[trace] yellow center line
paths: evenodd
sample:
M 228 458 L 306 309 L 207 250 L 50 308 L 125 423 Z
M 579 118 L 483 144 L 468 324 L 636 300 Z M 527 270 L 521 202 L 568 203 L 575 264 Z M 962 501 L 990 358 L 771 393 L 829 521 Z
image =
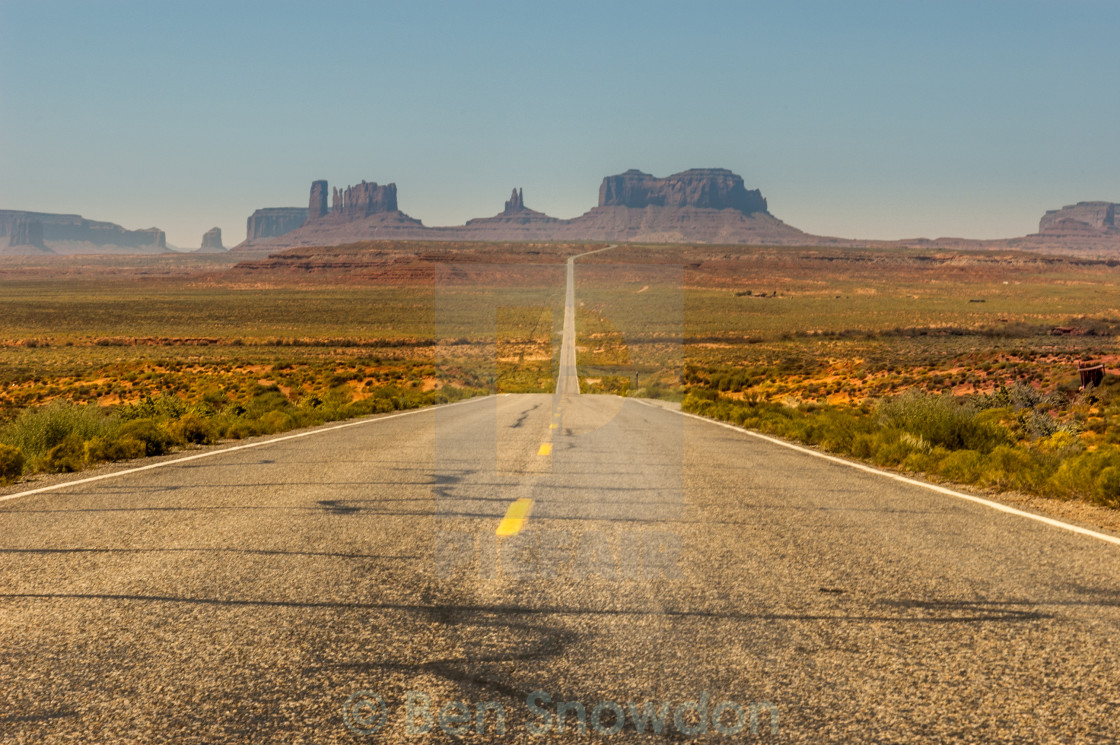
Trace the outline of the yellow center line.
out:
M 550 455 L 551 453 L 552 447 L 551 443 L 545 443 L 540 446 L 538 451 L 538 455 Z
M 528 518 L 533 504 L 533 500 L 526 498 L 521 498 L 513 502 L 508 509 L 506 514 L 500 523 L 495 535 L 499 536 L 510 536 L 515 535 L 520 532 Z

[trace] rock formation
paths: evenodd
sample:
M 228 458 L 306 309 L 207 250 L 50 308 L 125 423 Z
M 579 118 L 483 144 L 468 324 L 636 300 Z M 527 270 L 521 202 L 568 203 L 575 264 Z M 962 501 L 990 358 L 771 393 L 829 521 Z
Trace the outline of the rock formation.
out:
M 247 239 L 233 250 L 272 250 L 279 247 L 330 245 L 362 240 L 372 236 L 409 240 L 417 238 L 425 229 L 420 221 L 405 214 L 398 209 L 396 184 L 392 183 L 384 185 L 363 181 L 347 188 L 330 187 L 327 180 L 316 180 L 311 185 L 308 209 L 303 213 L 306 219 L 296 224 L 297 217 L 295 208 L 275 208 L 271 210 L 258 210 L 247 222 Z M 260 224 L 253 221 L 260 215 Z
M 204 233 L 200 250 L 206 252 L 214 252 L 226 250 L 222 242 L 220 227 L 214 227 Z
M 392 183 L 382 186 L 375 183 L 369 183 L 363 180 L 360 184 L 348 187 L 344 190 L 335 188 L 333 192 L 331 216 L 346 220 L 357 220 L 376 214 L 397 212 L 397 202 L 396 185 Z
M 535 239 L 539 235 L 547 235 L 554 231 L 563 221 L 525 206 L 523 189 L 513 188 L 510 199 L 505 204 L 503 211 L 494 217 L 470 219 L 462 228 L 450 228 L 445 230 L 456 230 L 468 232 L 470 236 L 477 240 L 510 240 L 509 236 L 514 232 L 522 239 Z
M 980 246 L 967 246 L 971 241 L 957 241 L 949 247 L 994 248 L 1005 248 L 1095 258 L 1114 258 L 1120 254 L 1120 204 L 1100 201 L 1092 201 L 1068 205 L 1060 209 L 1047 211 L 1040 220 L 1038 233 L 1016 238 L 984 241 Z
M 311 186 L 307 220 L 316 220 L 322 218 L 328 213 L 327 206 L 327 196 L 328 182 L 325 180 L 318 180 L 313 182 Z
M 1040 220 L 1039 233 L 1043 235 L 1096 233 L 1103 235 L 1112 232 L 1120 232 L 1120 220 L 1118 216 L 1120 205 L 1108 202 L 1080 202 L 1074 205 L 1068 205 L 1058 210 L 1048 210 Z
M 24 246 L 40 249 L 45 248 L 43 237 L 43 226 L 40 220 L 24 217 L 13 221 L 9 242 L 9 247 Z
M 256 210 L 247 220 L 246 235 L 246 240 L 250 241 L 280 236 L 298 228 L 307 222 L 310 212 L 308 208 L 296 207 L 285 207 L 283 208 L 264 208 Z M 325 200 L 325 190 L 322 194 Z
M 113 223 L 88 220 L 79 215 L 30 212 L 11 210 L 0 210 L 0 243 L 12 246 L 13 238 L 17 245 L 49 249 L 59 253 L 112 253 L 161 252 L 166 250 L 166 238 L 164 232 L 156 228 L 141 230 L 127 230 Z
M 570 230 L 564 236 L 570 239 L 625 241 L 792 245 L 844 243 L 840 240 L 812 236 L 788 225 L 769 214 L 766 201 L 759 190 L 747 190 L 741 177 L 726 169 L 694 169 L 660 178 L 635 170 L 604 178 L 600 187 L 599 205 L 583 215 L 567 222 Z
M 598 206 L 581 216 L 564 221 L 526 207 L 522 189 L 514 189 L 502 212 L 493 217 L 472 219 L 462 226 L 429 228 L 398 210 L 395 183 L 382 186 L 364 181 L 355 186 L 331 190 L 332 208 L 326 212 L 327 181 L 313 182 L 307 223 L 291 232 L 271 238 L 246 240 L 237 250 L 263 252 L 298 246 L 328 246 L 374 239 L 481 241 L 628 241 L 795 245 L 851 243 L 843 240 L 813 237 L 776 219 L 767 212 L 767 202 L 758 190 L 747 190 L 741 177 L 726 169 L 696 169 L 660 178 L 634 170 L 603 179 Z
M 514 188 L 512 192 L 511 197 L 505 204 L 503 215 L 510 215 L 525 209 L 523 193 L 523 189 Z
M 632 169 L 622 174 L 606 177 L 600 186 L 599 207 L 618 206 L 632 208 L 661 207 L 690 207 L 708 209 L 734 209 L 747 215 L 767 211 L 767 204 L 759 190 L 747 190 L 741 177 L 725 169 L 694 169 L 660 178 Z

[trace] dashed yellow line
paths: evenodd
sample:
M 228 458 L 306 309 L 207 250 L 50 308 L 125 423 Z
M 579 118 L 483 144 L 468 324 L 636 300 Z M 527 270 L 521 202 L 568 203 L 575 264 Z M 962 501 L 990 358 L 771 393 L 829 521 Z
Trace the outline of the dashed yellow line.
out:
M 506 514 L 500 523 L 495 535 L 499 536 L 510 536 L 515 535 L 521 531 L 525 523 L 528 519 L 533 504 L 533 500 L 526 498 L 521 498 L 513 502 L 508 509 Z
M 552 447 L 551 443 L 545 443 L 540 446 L 538 451 L 538 455 L 551 455 Z

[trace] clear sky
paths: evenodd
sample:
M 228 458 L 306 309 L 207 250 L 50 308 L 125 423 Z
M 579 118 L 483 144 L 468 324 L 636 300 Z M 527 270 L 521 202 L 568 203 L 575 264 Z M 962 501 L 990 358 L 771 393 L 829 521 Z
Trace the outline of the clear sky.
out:
M 1081 200 L 1120 201 L 1120 3 L 1113 0 L 904 0 L 560 1 L 222 2 L 0 0 L 0 208 L 77 213 L 134 228 L 159 226 L 174 246 L 197 247 L 206 228 L 221 226 L 226 246 L 244 239 L 245 218 L 258 207 L 305 205 L 311 180 L 397 182 L 400 209 L 434 226 L 498 213 L 513 186 L 523 186 L 528 207 L 569 218 L 594 206 L 601 177 L 633 167 L 662 176 L 692 167 L 729 167 L 768 198 L 772 214 L 809 232 L 849 237 L 1006 237 L 1033 232 L 1043 211 Z

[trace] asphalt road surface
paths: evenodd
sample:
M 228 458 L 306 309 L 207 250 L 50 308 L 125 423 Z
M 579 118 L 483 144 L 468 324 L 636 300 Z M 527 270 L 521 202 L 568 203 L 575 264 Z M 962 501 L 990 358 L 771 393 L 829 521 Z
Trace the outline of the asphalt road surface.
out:
M 1120 545 L 799 452 L 647 402 L 578 394 L 561 378 L 561 394 L 499 396 L 322 429 L 270 442 L 0 501 L 0 743 L 652 742 L 935 743 L 1117 742 L 1120 714 Z

